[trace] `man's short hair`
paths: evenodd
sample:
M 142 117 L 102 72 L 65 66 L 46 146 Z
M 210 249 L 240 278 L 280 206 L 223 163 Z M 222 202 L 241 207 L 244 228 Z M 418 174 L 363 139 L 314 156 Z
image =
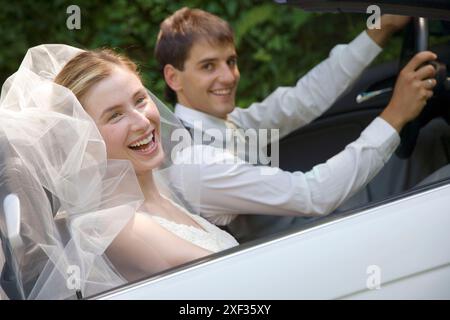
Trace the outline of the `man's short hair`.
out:
M 200 40 L 204 40 L 213 45 L 234 44 L 234 35 L 231 26 L 224 20 L 215 15 L 199 9 L 192 9 L 185 7 L 178 10 L 168 17 L 161 23 L 160 28 L 155 49 L 155 56 L 159 64 L 160 71 L 164 77 L 164 66 L 170 64 L 180 71 L 184 70 L 184 64 L 194 43 Z M 176 94 L 166 83 L 165 97 L 172 103 L 176 103 Z

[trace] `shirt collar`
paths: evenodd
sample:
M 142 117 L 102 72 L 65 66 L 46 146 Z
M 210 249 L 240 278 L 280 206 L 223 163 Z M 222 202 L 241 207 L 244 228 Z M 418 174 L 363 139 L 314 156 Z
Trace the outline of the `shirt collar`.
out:
M 208 114 L 201 111 L 190 108 L 183 105 L 179 103 L 177 103 L 174 110 L 175 116 L 193 128 L 195 123 L 199 124 L 200 123 L 203 130 L 214 129 L 219 129 L 224 130 L 227 128 L 225 120 L 219 118 Z

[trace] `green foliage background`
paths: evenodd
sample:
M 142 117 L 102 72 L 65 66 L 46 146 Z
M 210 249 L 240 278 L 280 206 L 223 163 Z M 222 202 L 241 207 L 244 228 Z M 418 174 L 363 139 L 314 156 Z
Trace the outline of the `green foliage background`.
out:
M 254 101 L 262 99 L 279 85 L 293 85 L 299 77 L 327 56 L 331 48 L 338 43 L 346 43 L 364 29 L 367 16 L 356 14 L 316 14 L 304 12 L 298 8 L 276 4 L 272 1 L 238 0 L 186 0 L 180 1 L 158 0 L 140 0 L 128 1 L 122 0 L 102 1 L 82 0 L 76 1 L 54 0 L 49 1 L 37 0 L 16 1 L 0 0 L 0 79 L 1 83 L 16 70 L 29 47 L 45 43 L 64 43 L 82 48 L 113 47 L 126 53 L 140 65 L 146 86 L 162 98 L 163 94 L 164 82 L 157 70 L 153 54 L 154 45 L 161 21 L 176 10 L 184 6 L 201 8 L 218 15 L 230 22 L 235 30 L 241 78 L 238 95 L 238 105 L 244 107 Z M 77 4 L 81 10 L 81 30 L 69 30 L 66 26 L 67 6 Z M 398 54 L 400 43 L 398 38 L 379 60 L 387 60 Z

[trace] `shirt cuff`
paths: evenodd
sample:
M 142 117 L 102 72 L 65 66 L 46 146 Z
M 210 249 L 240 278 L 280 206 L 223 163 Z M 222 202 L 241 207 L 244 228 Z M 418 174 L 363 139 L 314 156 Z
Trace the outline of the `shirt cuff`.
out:
M 354 51 L 359 55 L 359 57 L 363 58 L 367 60 L 373 60 L 383 49 L 370 37 L 366 31 L 362 31 L 349 45 L 350 47 L 358 49 Z
M 366 46 L 371 50 L 377 51 L 377 53 L 379 53 L 384 49 L 376 43 L 368 34 L 366 30 L 362 32 L 357 38 L 361 37 L 361 40 L 364 46 Z
M 400 143 L 400 137 L 398 133 L 390 124 L 380 117 L 377 117 L 372 121 L 366 129 L 362 132 L 361 136 L 368 140 L 373 147 L 377 149 L 382 157 L 384 162 L 388 161 L 390 157 L 393 153 Z
M 349 43 L 344 54 L 340 57 L 340 61 L 345 70 L 350 74 L 357 74 L 366 68 L 377 56 L 383 49 L 374 41 L 369 36 L 366 31 L 364 31 L 356 37 L 353 41 Z

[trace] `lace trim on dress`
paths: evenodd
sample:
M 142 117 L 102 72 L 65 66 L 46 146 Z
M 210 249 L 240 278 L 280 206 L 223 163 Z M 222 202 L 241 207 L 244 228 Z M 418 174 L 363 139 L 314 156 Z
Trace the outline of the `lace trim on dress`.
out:
M 189 214 L 189 216 L 197 222 L 204 230 L 198 228 L 193 226 L 182 224 L 172 221 L 171 221 L 159 216 L 152 216 L 160 225 L 177 236 L 190 242 L 200 247 L 213 252 L 221 251 L 237 245 L 239 244 L 232 236 L 206 221 L 206 220 L 199 216 Z

